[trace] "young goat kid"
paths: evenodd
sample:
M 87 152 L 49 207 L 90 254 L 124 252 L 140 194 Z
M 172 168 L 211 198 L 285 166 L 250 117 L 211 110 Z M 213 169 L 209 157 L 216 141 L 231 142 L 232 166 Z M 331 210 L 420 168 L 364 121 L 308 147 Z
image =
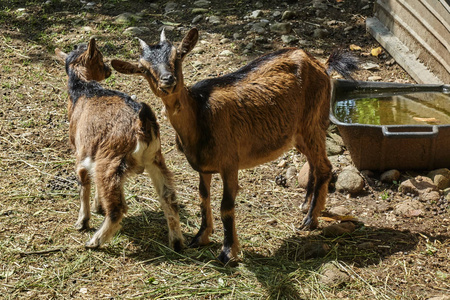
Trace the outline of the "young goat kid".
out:
M 201 201 L 202 223 L 199 231 L 190 245 L 197 246 L 208 244 L 213 225 L 210 203 L 211 173 L 219 173 L 223 181 L 223 196 L 221 204 L 221 217 L 224 228 L 224 243 L 219 259 L 225 263 L 237 257 L 238 243 L 235 226 L 235 199 L 238 189 L 238 170 L 252 167 L 275 159 L 293 146 L 306 155 L 310 168 L 308 187 L 303 209 L 309 209 L 303 221 L 303 227 L 315 228 L 318 224 L 318 216 L 325 206 L 328 184 L 331 177 L 331 165 L 326 155 L 325 142 L 330 110 L 331 81 L 326 68 L 334 68 L 346 75 L 357 66 L 355 60 L 341 52 L 335 52 L 329 59 L 326 67 L 304 51 L 294 48 L 287 48 L 262 56 L 231 74 L 201 81 L 191 87 L 185 87 L 182 70 L 182 61 L 198 42 L 198 31 L 194 28 L 189 31 L 177 49 L 167 40 L 163 31 L 159 44 L 150 46 L 141 40 L 142 53 L 138 65 L 116 60 L 112 60 L 112 66 L 121 73 L 142 75 L 147 79 L 153 92 L 162 99 L 169 119 L 177 134 L 177 143 L 191 165 L 200 175 L 199 189 Z
M 167 168 L 160 148 L 159 127 L 154 114 L 147 104 L 134 102 L 127 94 L 116 91 L 104 89 L 98 82 L 110 76 L 112 71 L 104 64 L 102 55 L 96 45 L 95 39 L 92 38 L 88 45 L 83 44 L 76 47 L 69 55 L 56 48 L 55 53 L 64 62 L 68 79 L 69 100 L 68 107 L 70 144 L 74 147 L 76 155 L 76 173 L 81 186 L 81 204 L 78 220 L 75 225 L 78 230 L 89 229 L 90 211 L 89 202 L 91 182 L 91 177 L 96 185 L 96 196 L 94 200 L 94 209 L 105 214 L 105 220 L 99 229 L 86 244 L 86 248 L 96 248 L 109 240 L 119 229 L 122 218 L 127 209 L 123 191 L 123 186 L 127 176 L 145 171 L 149 174 L 155 187 L 169 227 L 169 243 L 177 252 L 182 248 L 183 240 L 180 227 L 177 202 L 171 173 Z

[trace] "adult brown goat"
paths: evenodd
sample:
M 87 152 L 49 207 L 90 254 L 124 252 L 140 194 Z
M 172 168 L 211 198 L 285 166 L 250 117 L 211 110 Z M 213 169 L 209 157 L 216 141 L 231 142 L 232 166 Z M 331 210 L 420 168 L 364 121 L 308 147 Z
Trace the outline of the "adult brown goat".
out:
M 89 229 L 90 212 L 89 201 L 92 176 L 96 186 L 96 195 L 94 201 L 94 209 L 105 214 L 105 220 L 99 229 L 85 245 L 88 248 L 97 248 L 109 240 L 119 230 L 121 220 L 127 209 L 123 191 L 123 186 L 127 176 L 145 171 L 149 174 L 155 187 L 169 227 L 169 243 L 177 252 L 183 247 L 183 237 L 181 233 L 176 196 L 171 172 L 167 168 L 160 148 L 159 127 L 154 113 L 147 104 L 134 102 L 129 96 L 121 92 L 105 89 L 97 82 L 109 77 L 112 71 L 104 63 L 102 54 L 98 49 L 94 38 L 87 44 L 78 45 L 71 53 L 67 54 L 56 48 L 55 53 L 65 64 L 68 81 L 69 99 L 68 106 L 70 143 L 74 147 L 76 155 L 76 171 L 81 187 L 80 197 L 81 203 L 79 214 L 75 227 L 80 230 Z
M 212 173 L 219 173 L 223 181 L 223 196 L 221 204 L 221 217 L 224 228 L 224 243 L 219 259 L 225 263 L 236 258 L 239 245 L 236 233 L 234 208 L 238 187 L 238 170 L 252 167 L 275 159 L 293 146 L 306 155 L 310 167 L 309 182 L 304 207 L 309 209 L 302 226 L 313 228 L 317 227 L 319 214 L 324 209 L 329 181 L 331 177 L 331 165 L 327 157 L 325 147 L 326 131 L 329 121 L 331 82 L 326 67 L 304 51 L 294 48 L 287 48 L 262 56 L 231 74 L 201 81 L 190 87 L 185 87 L 181 63 L 198 42 L 198 31 L 194 27 L 186 35 L 177 49 L 166 38 L 162 31 L 160 43 L 150 46 L 140 39 L 142 52 L 138 65 L 116 60 L 112 60 L 112 66 L 121 73 L 142 75 L 147 79 L 153 92 L 162 99 L 169 119 L 177 134 L 177 143 L 191 165 L 200 175 L 199 189 L 201 201 L 202 223 L 199 231 L 190 245 L 197 246 L 208 244 L 213 225 L 210 203 L 210 186 Z M 356 60 L 342 52 L 334 52 L 327 62 L 328 67 L 347 75 L 357 67 Z

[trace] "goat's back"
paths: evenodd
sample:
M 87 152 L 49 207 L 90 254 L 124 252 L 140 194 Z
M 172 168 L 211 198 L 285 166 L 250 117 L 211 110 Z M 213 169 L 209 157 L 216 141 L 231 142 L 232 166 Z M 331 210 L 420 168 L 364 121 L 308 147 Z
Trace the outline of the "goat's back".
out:
M 240 159 L 241 168 L 251 167 L 267 161 L 275 159 L 294 144 L 296 136 L 301 133 L 307 126 L 314 127 L 321 131 L 326 129 L 328 122 L 331 88 L 330 79 L 326 72 L 326 68 L 315 59 L 304 51 L 294 48 L 287 48 L 261 57 L 235 72 L 221 77 L 205 80 L 198 83 L 191 88 L 191 93 L 199 105 L 200 117 L 198 121 L 203 135 L 203 143 L 209 143 L 208 147 L 215 147 L 217 153 L 221 153 L 231 145 L 237 145 L 236 157 L 230 159 Z M 231 151 L 227 150 L 223 155 L 229 155 Z M 210 159 L 204 158 L 205 162 Z

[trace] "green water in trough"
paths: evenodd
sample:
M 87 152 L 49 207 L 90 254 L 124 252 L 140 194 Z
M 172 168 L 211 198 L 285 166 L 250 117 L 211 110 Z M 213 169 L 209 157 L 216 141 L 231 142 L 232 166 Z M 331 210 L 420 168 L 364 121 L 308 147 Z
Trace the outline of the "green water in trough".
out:
M 386 97 L 368 98 L 361 98 L 336 101 L 333 108 L 335 117 L 340 121 L 346 123 L 355 123 L 373 125 L 443 125 L 450 124 L 450 93 L 424 92 L 426 93 L 411 93 Z

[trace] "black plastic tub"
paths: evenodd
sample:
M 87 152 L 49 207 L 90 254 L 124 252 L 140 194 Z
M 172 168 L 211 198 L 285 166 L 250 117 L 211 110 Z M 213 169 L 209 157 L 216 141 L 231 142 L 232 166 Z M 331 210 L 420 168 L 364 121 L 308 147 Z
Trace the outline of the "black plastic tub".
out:
M 424 125 L 372 125 L 342 122 L 337 119 L 334 112 L 335 102 L 347 99 L 356 99 L 368 97 L 378 97 L 407 94 L 421 92 L 432 92 L 449 93 L 450 85 L 401 84 L 397 83 L 335 80 L 333 86 L 330 120 L 337 125 L 346 146 L 356 167 L 360 170 L 368 170 L 381 171 L 390 169 L 407 170 L 428 170 L 446 167 L 450 169 L 450 124 Z

